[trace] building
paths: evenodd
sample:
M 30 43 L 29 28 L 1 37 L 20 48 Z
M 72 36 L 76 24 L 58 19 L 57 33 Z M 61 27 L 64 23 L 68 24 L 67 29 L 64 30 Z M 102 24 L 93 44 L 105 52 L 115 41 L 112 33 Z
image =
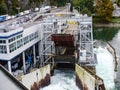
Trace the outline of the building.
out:
M 5 25 L 1 25 L 0 30 L 0 63 L 4 65 L 7 69 L 8 67 L 9 72 L 11 72 L 19 68 L 20 70 L 20 68 L 24 68 L 24 73 L 26 73 L 26 69 L 25 64 L 27 64 L 26 62 L 32 63 L 31 62 L 35 63 L 36 61 L 36 56 L 38 56 L 38 53 L 36 55 L 36 52 L 39 52 L 38 49 L 38 45 L 41 37 L 40 35 L 41 31 L 40 33 L 41 24 L 37 23 L 39 24 L 31 25 L 35 23 L 25 24 L 24 24 L 20 26 L 20 24 L 16 24 L 19 22 L 13 22 L 13 23 Z M 25 67 L 22 67 L 23 66 Z
M 32 15 L 30 14 L 26 16 L 22 17 L 18 17 L 18 18 L 12 21 L 12 20 L 7 23 L 1 23 L 0 30 L 0 63 L 6 67 L 7 69 L 8 67 L 9 72 L 13 72 L 17 71 L 19 73 L 27 73 L 30 67 L 32 67 L 36 66 L 36 62 L 40 63 L 40 66 L 44 65 L 47 62 L 54 59 L 53 54 L 55 55 L 56 54 L 56 50 L 62 50 L 70 51 L 72 47 L 73 53 L 78 61 L 73 61 L 74 63 L 77 62 L 81 64 L 79 65 L 86 65 L 94 67 L 97 63 L 94 58 L 93 51 L 93 46 L 92 27 L 92 18 L 90 17 L 77 15 L 73 13 L 67 12 L 61 12 L 63 13 L 58 13 L 40 14 Z M 51 37 L 55 39 L 55 38 L 59 38 L 59 39 L 58 41 L 54 40 L 51 39 Z M 62 37 L 67 39 L 61 42 Z M 55 44 L 58 43 L 59 40 L 59 45 Z M 68 46 L 70 50 L 67 49 Z M 72 42 L 72 46 L 70 46 L 71 44 Z M 42 18 L 41 19 L 41 14 L 42 16 Z M 69 40 L 71 41 L 67 40 L 68 39 L 71 39 Z M 63 52 L 66 53 L 68 52 Z M 51 63 L 53 62 L 48 62 Z

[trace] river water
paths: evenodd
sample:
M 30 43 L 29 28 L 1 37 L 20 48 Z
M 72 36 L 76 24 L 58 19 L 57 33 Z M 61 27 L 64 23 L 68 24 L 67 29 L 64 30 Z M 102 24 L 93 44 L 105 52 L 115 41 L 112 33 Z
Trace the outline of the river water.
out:
M 97 75 L 101 77 L 104 81 L 106 89 L 107 90 L 115 90 L 114 87 L 115 87 L 114 80 L 114 70 L 113 61 L 113 57 L 109 51 L 104 47 L 99 46 L 98 48 L 94 49 L 94 50 L 97 55 L 98 63 L 96 67 L 96 71 Z M 75 72 L 71 70 L 55 70 L 54 74 L 55 75 L 51 77 L 51 83 L 50 85 L 45 87 L 39 90 L 79 90 L 75 83 Z
M 104 82 L 106 90 L 115 90 L 114 87 L 115 89 L 114 78 L 114 68 L 113 61 L 113 57 L 109 51 L 104 47 L 105 48 L 99 47 L 100 48 L 96 49 L 96 51 L 98 63 L 96 66 L 96 74 L 104 80 Z
M 42 89 L 39 90 L 78 90 L 80 89 L 76 86 L 75 79 L 75 72 L 71 70 L 63 70 L 65 71 L 61 70 L 63 71 L 59 70 L 55 70 L 54 72 L 54 76 L 51 77 L 51 84 L 50 85 L 45 87 Z
M 102 77 L 104 76 L 104 78 L 106 78 L 106 79 L 104 80 L 106 84 L 108 83 L 107 87 L 111 87 L 112 86 L 112 88 L 114 88 L 114 89 L 108 89 L 108 90 L 120 90 L 120 28 L 118 27 L 119 28 L 111 27 L 109 28 L 109 27 L 100 27 L 100 28 L 94 28 L 94 32 L 93 35 L 94 35 L 94 39 L 102 41 L 102 42 L 109 42 L 115 49 L 116 50 L 116 53 L 118 57 L 118 67 L 117 67 L 116 81 L 117 83 L 115 83 L 115 89 L 112 82 L 112 80 L 111 80 L 113 77 L 111 77 L 112 75 L 111 75 L 113 71 L 112 70 L 113 70 L 113 67 L 109 65 L 111 67 L 109 68 L 107 65 L 105 68 L 103 68 L 103 71 L 105 69 L 107 70 L 108 69 L 108 71 L 106 71 L 106 73 L 105 74 L 106 76 L 103 75 Z M 101 58 L 104 58 L 107 57 L 107 59 L 105 59 L 106 61 L 103 62 L 105 63 L 103 66 L 104 67 L 105 64 L 108 65 L 110 62 L 107 60 L 110 59 L 111 62 L 111 58 L 108 57 L 106 55 L 103 55 L 103 57 L 100 57 Z M 108 76 L 110 79 L 109 80 L 106 80 Z M 98 73 L 102 73 L 101 70 Z M 109 86 L 109 82 L 111 86 Z M 101 62 L 102 62 L 102 59 L 101 59 Z M 111 81 L 111 83 L 109 81 Z M 109 55 L 108 55 L 109 56 Z M 101 65 L 102 65 L 102 64 Z
M 118 83 L 117 86 L 114 82 L 114 71 L 113 60 L 113 56 L 107 51 L 106 47 L 101 46 L 103 45 L 98 45 L 100 46 L 96 49 L 95 48 L 96 55 L 97 53 L 98 65 L 96 67 L 96 71 L 97 75 L 101 77 L 104 81 L 106 89 L 106 90 L 120 90 L 119 85 Z M 75 83 L 75 73 L 74 71 L 70 71 L 70 70 L 68 71 L 64 70 L 66 71 L 55 70 L 54 76 L 51 77 L 51 83 L 50 85 L 45 87 L 39 90 L 79 90 Z M 94 28 L 94 39 L 99 40 L 103 42 L 108 42 L 115 48 L 118 55 L 120 55 L 120 47 L 119 49 L 120 41 L 120 32 L 119 28 L 106 28 L 102 27 L 104 28 Z M 120 81 L 119 78 L 120 80 L 120 61 L 118 61 L 118 65 L 117 80 Z M 116 89 L 115 88 L 116 85 Z
M 116 81 L 116 90 L 120 90 L 120 29 L 119 31 L 115 36 L 110 42 L 111 45 L 115 48 L 118 58 L 118 64 L 117 68 Z

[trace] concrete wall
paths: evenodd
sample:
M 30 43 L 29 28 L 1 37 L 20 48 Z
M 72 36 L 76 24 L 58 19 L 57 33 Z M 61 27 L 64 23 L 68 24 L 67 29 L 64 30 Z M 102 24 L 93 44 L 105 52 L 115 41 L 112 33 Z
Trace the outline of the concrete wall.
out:
M 115 48 L 113 47 L 108 43 L 106 46 L 108 50 L 113 56 L 114 60 L 113 59 L 114 65 L 114 71 L 117 72 L 117 67 L 118 63 L 117 58 L 118 60 L 116 53 Z
M 117 73 L 118 69 L 117 71 L 118 67 L 118 58 L 116 54 L 115 48 L 113 47 L 108 43 L 106 47 L 107 47 L 108 50 L 112 55 L 114 59 L 113 60 L 114 64 L 113 62 L 114 66 L 114 81 L 117 82 L 118 81 L 117 78 Z
M 22 83 L 30 90 L 30 89 L 33 90 L 37 90 L 41 87 L 45 87 L 43 86 L 50 84 L 50 65 L 45 65 L 47 66 L 41 67 L 41 68 L 34 71 L 30 73 L 23 76 L 22 77 Z
M 76 76 L 76 83 L 78 87 L 82 90 L 95 90 L 95 78 L 91 75 L 85 70 L 77 64 L 76 64 L 75 68 Z

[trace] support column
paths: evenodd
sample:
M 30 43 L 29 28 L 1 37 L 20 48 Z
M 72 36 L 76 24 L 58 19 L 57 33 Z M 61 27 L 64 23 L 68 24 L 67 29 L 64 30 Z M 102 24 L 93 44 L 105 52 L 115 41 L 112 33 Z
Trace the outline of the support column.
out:
M 38 46 L 39 58 L 41 54 L 41 46 L 40 48 L 41 44 L 41 41 L 38 42 Z
M 11 61 L 8 61 L 8 69 L 9 73 L 12 73 L 11 66 Z
M 35 67 L 36 61 L 36 55 L 35 48 L 35 44 L 33 47 L 33 53 L 34 65 Z
M 43 43 L 42 39 L 39 43 L 39 54 L 40 66 L 41 67 L 43 62 L 43 58 L 42 53 L 43 55 L 42 51 L 43 53 Z
M 22 54 L 23 58 L 23 72 L 26 73 L 26 69 L 25 60 L 25 54 L 24 50 Z
M 38 44 L 39 48 L 39 56 L 37 57 L 39 62 L 40 62 L 40 63 L 39 65 L 40 67 L 41 63 L 40 59 L 41 57 L 41 48 L 42 50 L 41 46 L 41 42 L 40 40 Z
M 99 85 L 97 83 L 95 86 L 95 90 L 99 90 L 98 87 L 99 89 Z

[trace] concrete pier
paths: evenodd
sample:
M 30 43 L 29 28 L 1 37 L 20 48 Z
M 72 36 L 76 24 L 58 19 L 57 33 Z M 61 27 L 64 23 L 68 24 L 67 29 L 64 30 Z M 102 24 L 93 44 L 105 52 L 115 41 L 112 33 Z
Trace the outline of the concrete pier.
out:
M 76 76 L 76 84 L 80 89 L 81 90 L 105 90 L 105 88 L 103 80 L 93 72 L 86 67 L 82 67 L 77 64 L 76 64 L 75 68 Z
M 40 87 L 43 87 L 50 84 L 50 65 L 45 65 L 47 66 L 44 66 L 40 68 L 30 72 L 31 73 L 22 76 L 21 78 L 22 78 L 21 82 L 30 90 L 30 89 L 33 90 L 39 90 Z

